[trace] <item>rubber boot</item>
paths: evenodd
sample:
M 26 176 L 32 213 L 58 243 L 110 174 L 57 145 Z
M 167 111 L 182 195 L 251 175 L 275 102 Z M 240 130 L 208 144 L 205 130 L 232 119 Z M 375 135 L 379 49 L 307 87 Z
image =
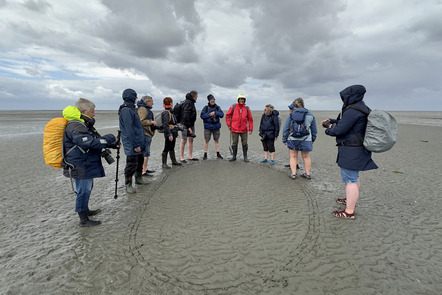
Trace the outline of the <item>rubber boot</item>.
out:
M 126 193 L 133 194 L 131 193 L 135 193 L 137 192 L 135 188 L 133 187 L 132 182 L 132 177 L 126 177 L 125 180 L 126 189 Z
M 248 158 L 247 157 L 248 145 L 246 145 L 242 147 L 243 151 L 244 162 L 249 162 Z
M 87 216 L 92 216 L 97 214 L 101 212 L 103 210 L 99 209 L 95 210 L 89 210 L 88 208 L 87 212 L 86 210 Z
M 169 155 L 172 162 L 172 165 L 179 166 L 183 165 L 182 164 L 176 160 L 176 157 L 174 149 L 173 151 L 171 151 L 170 150 Z
M 98 221 L 89 220 L 88 216 L 87 215 L 87 211 L 85 212 L 78 212 L 78 214 L 80 218 L 80 226 L 83 227 L 90 227 L 95 226 L 101 224 L 101 221 L 96 220 Z
M 171 169 L 171 167 L 167 165 L 167 153 L 169 152 L 163 152 L 162 155 L 162 168 L 165 169 Z
M 237 152 L 238 148 L 236 147 L 232 147 L 233 154 L 232 158 L 229 159 L 229 161 L 236 161 Z
M 142 185 L 147 185 L 148 183 L 147 181 L 146 183 L 142 177 L 142 173 L 140 172 L 135 172 L 135 184 Z

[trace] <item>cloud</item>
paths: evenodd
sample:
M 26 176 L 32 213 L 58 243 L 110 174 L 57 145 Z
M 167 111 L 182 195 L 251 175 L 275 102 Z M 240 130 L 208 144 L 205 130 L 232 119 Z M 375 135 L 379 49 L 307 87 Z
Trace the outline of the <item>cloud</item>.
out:
M 142 94 L 150 94 L 159 100 L 166 96 L 181 100 L 189 90 L 196 89 L 202 98 L 213 92 L 218 102 L 224 109 L 234 102 L 238 93 L 246 93 L 251 109 L 261 109 L 269 102 L 284 110 L 294 98 L 302 96 L 310 109 L 339 109 L 338 92 L 352 84 L 364 84 L 367 88 L 367 102 L 373 107 L 393 110 L 408 109 L 440 109 L 441 86 L 438 80 L 442 67 L 442 54 L 440 48 L 442 41 L 442 3 L 437 0 L 348 1 L 344 0 L 331 1 L 319 0 L 274 1 L 258 0 L 252 1 L 164 0 L 102 1 L 0 0 L 0 32 L 2 39 L 0 46 L 0 73 L 1 77 L 0 108 L 11 109 L 22 103 L 29 109 L 58 109 L 76 100 L 79 95 L 98 101 L 97 108 L 118 108 L 123 90 L 130 87 Z M 413 103 L 420 92 L 422 97 L 418 106 Z M 202 108 L 206 100 L 199 100 L 197 106 Z

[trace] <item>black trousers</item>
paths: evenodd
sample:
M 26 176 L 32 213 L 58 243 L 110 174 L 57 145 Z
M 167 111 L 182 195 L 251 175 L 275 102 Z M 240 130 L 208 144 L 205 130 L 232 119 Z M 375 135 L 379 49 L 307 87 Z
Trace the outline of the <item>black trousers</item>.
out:
M 127 156 L 126 159 L 126 166 L 124 171 L 125 177 L 129 178 L 133 176 L 136 172 L 142 172 L 143 165 L 144 161 L 144 157 L 143 154 L 139 154 L 141 155 L 135 155 Z

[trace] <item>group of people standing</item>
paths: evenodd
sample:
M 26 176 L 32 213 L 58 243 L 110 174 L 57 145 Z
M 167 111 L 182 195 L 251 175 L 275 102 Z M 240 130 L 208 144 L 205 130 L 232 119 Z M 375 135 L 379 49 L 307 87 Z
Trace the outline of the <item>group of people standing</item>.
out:
M 198 98 L 198 92 L 193 90 L 186 94 L 186 99 L 181 105 L 181 114 L 174 113 L 173 99 L 169 97 L 164 98 L 160 121 L 156 120 L 152 111 L 154 103 L 152 97 L 144 96 L 137 103 L 137 93 L 131 89 L 126 89 L 122 96 L 124 102 L 119 109 L 119 124 L 121 132 L 121 139 L 126 157 L 126 165 L 124 170 L 126 193 L 135 193 L 136 189 L 132 184 L 142 185 L 147 184 L 142 176 L 151 176 L 155 171 L 148 169 L 151 142 L 156 130 L 161 129 L 164 136 L 164 146 L 162 154 L 162 169 L 170 169 L 167 160 L 169 155 L 173 165 L 180 165 L 187 162 L 184 156 L 185 146 L 188 145 L 189 161 L 200 161 L 193 156 L 193 141 L 195 137 L 195 123 L 197 116 L 195 105 Z M 111 134 L 100 136 L 93 127 L 95 104 L 81 97 L 75 106 L 66 108 L 63 113 L 68 122 L 63 141 L 65 150 L 64 175 L 74 178 L 77 191 L 76 210 L 80 217 L 80 226 L 95 226 L 102 222 L 88 219 L 102 210 L 89 210 L 88 203 L 93 185 L 93 178 L 105 176 L 101 161 L 101 152 L 103 148 L 120 148 L 115 136 Z M 342 180 L 346 185 L 346 198 L 338 198 L 336 202 L 346 205 L 346 210 L 332 212 L 335 217 L 354 219 L 354 209 L 359 196 L 360 181 L 358 172 L 378 168 L 371 158 L 371 153 L 363 147 L 350 144 L 355 136 L 364 136 L 367 119 L 362 113 L 347 107 L 357 103 L 360 107 L 367 108 L 362 100 L 366 89 L 361 85 L 353 85 L 340 92 L 343 104 L 342 111 L 336 120 L 326 119 L 321 122 L 326 134 L 337 138 L 338 154 L 337 162 L 341 169 Z M 284 124 L 282 132 L 282 142 L 289 148 L 290 158 L 291 179 L 296 179 L 300 152 L 303 160 L 305 172 L 299 176 L 310 179 L 311 161 L 310 154 L 317 136 L 316 120 L 313 114 L 306 109 L 302 98 L 297 98 L 288 106 L 290 113 Z M 246 103 L 246 95 L 240 94 L 237 98 L 237 102 L 230 107 L 226 114 L 226 124 L 230 132 L 232 157 L 228 161 L 237 161 L 238 144 L 241 144 L 244 162 L 248 162 L 248 137 L 253 131 L 253 116 Z M 261 163 L 275 164 L 275 142 L 279 136 L 281 124 L 279 112 L 269 103 L 265 108 L 260 120 L 259 133 L 264 151 L 264 158 Z M 219 145 L 221 122 L 224 114 L 213 95 L 208 94 L 208 103 L 201 112 L 200 117 L 204 123 L 204 159 L 206 161 L 209 141 L 213 138 L 218 159 L 223 159 Z M 179 130 L 182 134 L 180 144 L 180 161 L 175 156 L 175 145 Z M 305 128 L 304 132 L 295 132 L 295 128 Z M 179 114 L 181 121 L 176 120 Z

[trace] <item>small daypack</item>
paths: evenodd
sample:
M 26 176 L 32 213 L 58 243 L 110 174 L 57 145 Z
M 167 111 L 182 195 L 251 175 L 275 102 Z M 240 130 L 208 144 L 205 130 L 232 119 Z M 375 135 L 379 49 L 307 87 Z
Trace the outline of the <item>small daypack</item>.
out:
M 184 109 L 184 105 L 186 101 L 181 101 L 183 102 L 176 103 L 173 109 L 174 114 L 176 118 L 176 124 L 181 123 L 181 122 L 183 115 Z
M 164 133 L 164 131 L 162 119 L 162 113 L 166 111 L 165 110 L 155 115 L 154 120 L 155 120 L 157 129 L 156 130 L 160 133 Z M 172 116 L 170 112 L 168 110 L 169 114 L 169 123 L 172 118 Z
M 46 164 L 54 168 L 62 168 L 63 156 L 63 138 L 66 127 L 68 121 L 64 117 L 59 117 L 51 120 L 46 124 L 43 135 L 43 153 Z
M 292 112 L 290 115 L 292 127 L 292 132 L 291 136 L 295 138 L 301 138 L 306 136 L 310 134 L 310 133 L 304 122 L 307 112 L 302 112 L 304 113 L 298 112 Z
M 363 109 L 356 106 L 349 105 L 348 107 L 362 112 L 367 115 L 367 124 L 363 141 L 363 146 L 369 151 L 378 153 L 387 151 L 391 149 L 396 142 L 398 133 L 398 129 L 396 119 L 392 115 L 387 112 L 380 110 L 369 110 L 368 112 Z

